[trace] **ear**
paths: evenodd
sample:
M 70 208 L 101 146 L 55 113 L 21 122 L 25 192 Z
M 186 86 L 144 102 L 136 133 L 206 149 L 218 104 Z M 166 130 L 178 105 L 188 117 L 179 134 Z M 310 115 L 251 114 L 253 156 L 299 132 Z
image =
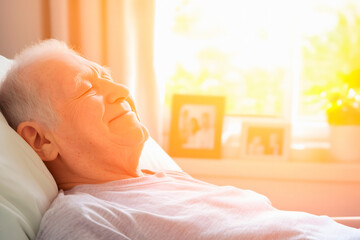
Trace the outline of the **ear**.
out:
M 59 154 L 59 150 L 57 145 L 54 140 L 53 136 L 50 131 L 46 129 L 37 123 L 35 122 L 27 121 L 19 124 L 17 128 L 17 132 L 33 149 L 40 157 L 44 161 L 51 161 L 56 159 Z

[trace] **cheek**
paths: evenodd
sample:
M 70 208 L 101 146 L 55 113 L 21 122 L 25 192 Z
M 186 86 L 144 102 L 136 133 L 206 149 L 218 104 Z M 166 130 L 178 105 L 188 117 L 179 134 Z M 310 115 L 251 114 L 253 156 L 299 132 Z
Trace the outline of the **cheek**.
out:
M 63 110 L 61 116 L 62 120 L 59 124 L 57 134 L 63 139 L 73 143 L 79 141 L 84 141 L 84 139 L 90 140 L 92 135 L 95 135 L 97 132 L 106 130 L 106 126 L 102 123 L 102 119 L 104 115 L 104 107 L 100 98 L 93 97 L 89 97 L 85 99 L 69 106 Z
M 76 106 L 69 110 L 66 118 L 70 121 L 73 126 L 79 129 L 83 129 L 92 130 L 96 127 L 98 128 L 101 123 L 104 116 L 105 108 L 101 96 L 89 96 L 81 101 L 77 102 Z
M 100 119 L 103 117 L 105 110 L 105 105 L 103 101 L 103 97 L 98 95 L 92 95 L 94 96 L 89 96 L 83 99 L 81 103 L 80 101 L 79 104 L 78 109 L 81 115 L 86 116 L 92 117 L 96 117 Z
M 99 151 L 99 142 L 98 142 L 100 138 L 98 132 L 94 131 L 94 124 L 84 124 L 81 128 L 76 125 L 65 125 L 57 130 L 55 136 L 55 140 L 59 148 L 60 153 L 61 157 L 67 161 L 72 164 L 77 161 L 81 165 L 83 161 L 80 159 L 86 159 L 85 163 L 86 162 L 93 162 L 97 152 Z

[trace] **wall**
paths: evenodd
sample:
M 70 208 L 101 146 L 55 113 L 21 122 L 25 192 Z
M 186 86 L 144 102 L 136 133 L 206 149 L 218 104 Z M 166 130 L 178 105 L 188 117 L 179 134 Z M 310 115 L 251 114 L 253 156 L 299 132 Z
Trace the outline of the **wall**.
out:
M 26 46 L 47 36 L 49 27 L 47 26 L 48 22 L 42 20 L 47 17 L 43 10 L 48 6 L 48 1 L 44 0 L 0 0 L 0 54 L 8 58 L 13 58 L 16 53 Z

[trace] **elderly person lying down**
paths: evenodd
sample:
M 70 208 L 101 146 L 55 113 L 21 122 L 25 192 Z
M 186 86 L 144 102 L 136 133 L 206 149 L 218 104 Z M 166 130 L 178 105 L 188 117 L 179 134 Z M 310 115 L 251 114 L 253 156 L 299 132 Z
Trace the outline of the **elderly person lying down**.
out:
M 0 90 L 0 98 L 1 110 L 10 124 L 38 154 L 54 177 L 60 190 L 57 197 L 43 217 L 37 239 L 217 239 L 360 239 L 360 230 L 342 225 L 325 216 L 317 216 L 301 212 L 280 211 L 274 208 L 266 197 L 251 191 L 238 189 L 234 187 L 220 187 L 194 179 L 185 173 L 172 171 L 152 172 L 145 169 L 138 169 L 138 162 L 144 143 L 148 137 L 148 132 L 145 126 L 139 121 L 134 104 L 126 87 L 113 81 L 110 74 L 105 68 L 78 55 L 64 44 L 55 40 L 48 40 L 24 50 L 16 59 Z

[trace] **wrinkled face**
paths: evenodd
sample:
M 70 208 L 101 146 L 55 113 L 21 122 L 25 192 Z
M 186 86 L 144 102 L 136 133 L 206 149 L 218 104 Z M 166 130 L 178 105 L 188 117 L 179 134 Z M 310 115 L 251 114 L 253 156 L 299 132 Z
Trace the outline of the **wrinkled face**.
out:
M 58 73 L 55 82 L 46 81 L 40 84 L 40 91 L 46 91 L 49 95 L 54 108 L 61 118 L 60 123 L 56 125 L 53 133 L 62 160 L 74 173 L 84 176 L 99 175 L 109 172 L 118 172 L 133 175 L 137 168 L 139 157 L 144 143 L 148 136 L 147 130 L 139 121 L 130 100 L 129 91 L 126 87 L 113 81 L 110 74 L 103 68 L 78 56 L 69 55 L 63 60 L 53 60 L 52 64 Z

